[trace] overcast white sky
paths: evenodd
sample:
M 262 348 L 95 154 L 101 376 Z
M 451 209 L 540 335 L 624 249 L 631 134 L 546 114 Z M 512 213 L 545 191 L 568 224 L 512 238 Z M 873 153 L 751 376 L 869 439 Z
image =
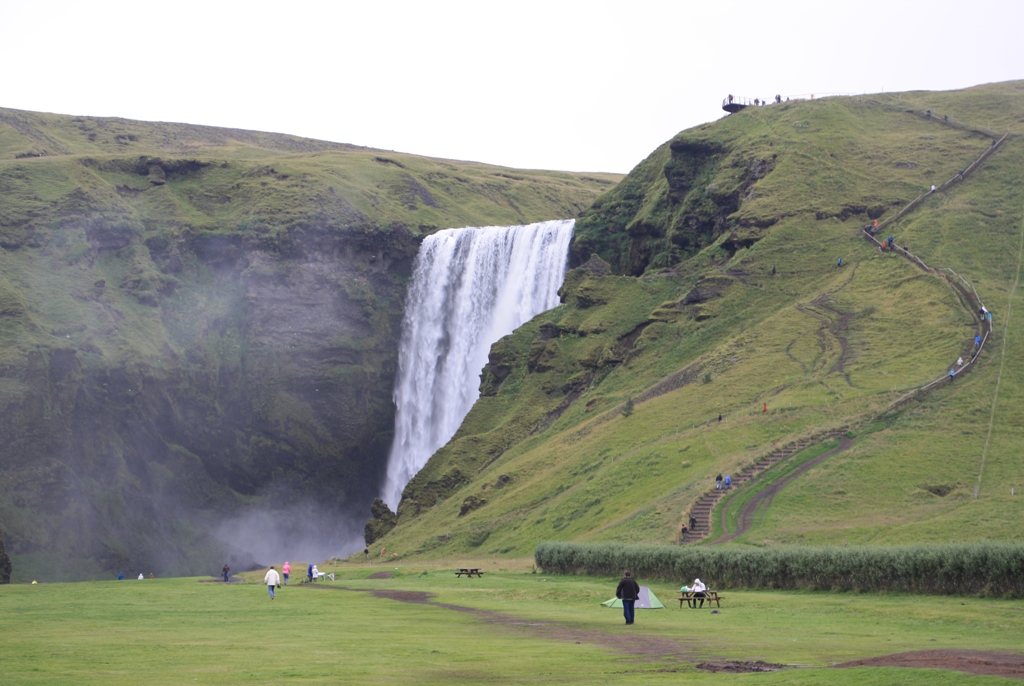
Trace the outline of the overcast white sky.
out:
M 280 132 L 419 154 L 529 168 L 625 172 L 678 131 L 722 116 L 721 99 L 728 93 L 751 96 L 951 89 L 1024 77 L 1024 0 L 799 2 L 729 0 L 584 2 L 516 2 L 245 1 L 0 0 L 0 106 L 40 111 L 212 125 Z

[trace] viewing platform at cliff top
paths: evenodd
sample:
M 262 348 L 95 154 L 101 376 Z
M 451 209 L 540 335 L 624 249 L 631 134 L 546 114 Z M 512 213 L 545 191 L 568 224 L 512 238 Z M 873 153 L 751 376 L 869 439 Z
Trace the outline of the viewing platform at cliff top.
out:
M 733 113 L 737 112 L 747 107 L 754 107 L 785 102 L 792 100 L 815 100 L 815 94 L 782 97 L 781 95 L 776 95 L 773 100 L 736 96 L 729 94 L 722 102 L 722 107 L 726 112 Z M 836 96 L 851 96 L 857 94 L 849 93 L 824 93 L 818 95 L 818 98 Z

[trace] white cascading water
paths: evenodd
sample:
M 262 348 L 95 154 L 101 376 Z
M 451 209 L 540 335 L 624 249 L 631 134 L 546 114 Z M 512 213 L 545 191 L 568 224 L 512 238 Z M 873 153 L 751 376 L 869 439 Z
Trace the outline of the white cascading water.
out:
M 396 405 L 395 432 L 382 499 L 396 511 L 403 489 L 434 453 L 450 440 L 479 396 L 480 375 L 492 344 L 538 314 L 559 305 L 558 290 L 563 281 L 574 220 L 558 220 L 522 226 L 448 229 L 425 238 L 419 251 L 406 301 L 394 398 Z

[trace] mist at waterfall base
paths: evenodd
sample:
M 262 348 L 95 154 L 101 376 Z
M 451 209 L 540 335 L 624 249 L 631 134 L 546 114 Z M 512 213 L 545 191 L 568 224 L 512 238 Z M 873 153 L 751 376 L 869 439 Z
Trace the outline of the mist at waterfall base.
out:
M 395 432 L 382 499 L 396 511 L 404 487 L 426 463 L 430 456 L 450 440 L 479 396 L 480 373 L 487 362 L 491 345 L 535 316 L 559 304 L 558 290 L 564 278 L 574 220 L 558 220 L 520 226 L 448 229 L 427 237 L 420 246 L 406 300 L 394 397 L 396 408 Z
M 272 564 L 279 566 L 285 561 L 321 562 L 334 557 L 343 557 L 364 548 L 363 529 L 365 518 L 357 518 L 350 512 L 338 511 L 311 500 L 307 500 L 279 507 L 254 509 L 225 519 L 212 528 L 213 534 L 236 551 L 228 556 L 238 564 L 238 569 L 254 566 L 264 567 Z

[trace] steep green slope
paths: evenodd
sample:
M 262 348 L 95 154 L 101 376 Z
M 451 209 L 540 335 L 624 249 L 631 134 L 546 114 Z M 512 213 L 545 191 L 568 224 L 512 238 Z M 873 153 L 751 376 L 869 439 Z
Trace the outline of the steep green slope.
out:
M 1008 333 L 996 310 L 996 332 L 976 371 L 893 413 L 886 407 L 907 391 L 944 375 L 958 356 L 969 352 L 979 325 L 973 312 L 945 281 L 925 273 L 897 254 L 880 252 L 862 237 L 861 226 L 889 216 L 927 189 L 956 176 L 988 148 L 992 139 L 979 129 L 1022 132 L 1023 81 L 947 93 L 913 93 L 794 102 L 749 110 L 679 134 L 640 164 L 620 185 L 600 198 L 579 220 L 562 305 L 495 345 L 481 382 L 484 394 L 454 438 L 405 489 L 397 527 L 383 543 L 398 554 L 467 552 L 525 554 L 544 539 L 673 542 L 691 504 L 712 485 L 715 474 L 732 472 L 795 439 L 886 415 L 890 427 L 807 473 L 798 486 L 776 498 L 775 511 L 747 541 L 1018 539 L 1021 515 L 1006 480 L 1021 464 L 1010 448 L 1022 438 L 1014 413 L 1023 369 L 1016 371 L 1012 319 Z M 948 266 L 969 277 L 985 302 L 1006 302 L 1015 285 L 1024 214 L 1020 193 L 1024 143 L 1013 137 L 975 175 L 930 198 L 891 232 L 933 266 Z M 985 441 L 989 446 L 978 500 L 972 491 Z M 989 409 L 1000 377 L 1000 396 L 988 438 Z M 927 488 L 949 482 L 954 496 L 939 497 Z M 971 526 L 952 525 L 969 516 Z
M 0 445 L 0 517 L 18 576 L 85 576 L 112 569 L 169 573 L 220 569 L 226 540 L 237 546 L 236 566 L 263 541 L 284 553 L 297 547 L 325 556 L 361 533 L 363 513 L 378 490 L 393 421 L 391 396 L 406 279 L 421 235 L 444 227 L 519 223 L 576 215 L 618 177 L 512 170 L 480 164 L 438 160 L 280 135 L 212 128 L 0 110 Z

